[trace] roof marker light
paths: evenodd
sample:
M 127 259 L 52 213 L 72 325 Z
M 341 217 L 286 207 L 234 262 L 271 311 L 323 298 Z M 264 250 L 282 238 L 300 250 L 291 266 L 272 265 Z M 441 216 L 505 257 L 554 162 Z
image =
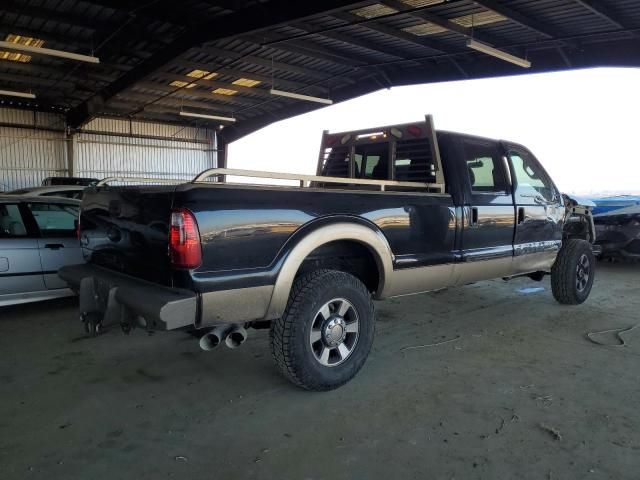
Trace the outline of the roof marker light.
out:
M 421 128 L 415 125 L 412 125 L 407 128 L 407 132 L 414 137 L 418 137 L 421 136 L 422 132 Z

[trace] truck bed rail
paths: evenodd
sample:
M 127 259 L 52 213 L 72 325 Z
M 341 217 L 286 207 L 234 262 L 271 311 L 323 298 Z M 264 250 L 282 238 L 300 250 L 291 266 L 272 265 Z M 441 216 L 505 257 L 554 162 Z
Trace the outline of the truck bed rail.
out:
M 102 186 L 107 185 L 111 182 L 124 182 L 139 183 L 162 184 L 175 184 L 186 183 L 189 181 L 185 179 L 150 178 L 144 177 L 133 177 L 115 176 L 113 177 L 109 177 L 102 179 L 95 184 L 95 186 Z
M 389 188 L 404 188 L 423 189 L 430 192 L 439 193 L 444 193 L 444 185 L 437 183 L 409 182 L 404 181 L 382 180 L 370 180 L 364 179 L 293 174 L 287 173 L 258 171 L 239 169 L 217 168 L 212 168 L 202 172 L 193 179 L 191 183 L 206 183 L 207 178 L 216 177 L 235 176 L 240 177 L 259 178 L 298 181 L 301 188 L 310 187 L 312 183 L 354 185 L 373 186 L 377 188 L 381 191 L 385 191 Z

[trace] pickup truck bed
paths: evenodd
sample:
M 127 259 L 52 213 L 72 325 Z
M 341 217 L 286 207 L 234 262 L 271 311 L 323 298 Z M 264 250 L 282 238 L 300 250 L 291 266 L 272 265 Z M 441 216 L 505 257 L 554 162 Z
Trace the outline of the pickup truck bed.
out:
M 87 265 L 63 268 L 59 274 L 81 293 L 81 316 L 99 325 L 103 316 L 128 328 L 135 325 L 165 329 L 187 328 L 202 335 L 201 345 L 211 347 L 235 335 L 232 345 L 243 342 L 247 327 L 271 325 L 272 349 L 282 371 L 298 385 L 313 389 L 335 388 L 351 378 L 364 362 L 373 337 L 374 314 L 371 300 L 404 295 L 494 278 L 528 275 L 538 279 L 553 272 L 554 296 L 565 304 L 585 301 L 593 281 L 592 233 L 588 209 L 567 208 L 562 196 L 534 156 L 522 145 L 449 132 L 436 132 L 429 117 L 426 122 L 383 127 L 365 131 L 324 134 L 316 176 L 279 175 L 297 184 L 289 186 L 233 184 L 230 175 L 277 176 L 272 174 L 215 169 L 198 176 L 193 182 L 169 186 L 95 186 L 85 194 L 80 220 L 80 234 Z M 571 257 L 562 273 L 553 271 L 557 258 L 565 249 L 571 243 Z

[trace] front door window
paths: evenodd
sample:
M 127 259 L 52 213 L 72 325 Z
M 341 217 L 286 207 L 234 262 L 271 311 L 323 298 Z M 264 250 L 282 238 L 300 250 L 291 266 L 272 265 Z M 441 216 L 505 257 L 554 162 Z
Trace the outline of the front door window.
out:
M 557 200 L 555 189 L 549 177 L 539 164 L 530 157 L 526 152 L 510 151 L 510 159 L 513 167 L 516 183 L 516 196 L 520 197 L 524 203 L 551 203 Z

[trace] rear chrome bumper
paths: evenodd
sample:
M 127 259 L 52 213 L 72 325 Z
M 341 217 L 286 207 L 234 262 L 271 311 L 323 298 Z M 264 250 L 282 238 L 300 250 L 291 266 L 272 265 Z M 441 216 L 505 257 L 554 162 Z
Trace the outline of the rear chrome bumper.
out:
M 196 323 L 198 298 L 195 292 L 187 290 L 167 287 L 155 284 L 90 264 L 80 264 L 62 267 L 57 274 L 68 283 L 71 288 L 79 293 L 81 313 L 99 312 L 104 314 L 104 323 L 132 323 L 139 317 L 143 317 L 148 329 L 173 330 L 183 327 L 192 326 Z

